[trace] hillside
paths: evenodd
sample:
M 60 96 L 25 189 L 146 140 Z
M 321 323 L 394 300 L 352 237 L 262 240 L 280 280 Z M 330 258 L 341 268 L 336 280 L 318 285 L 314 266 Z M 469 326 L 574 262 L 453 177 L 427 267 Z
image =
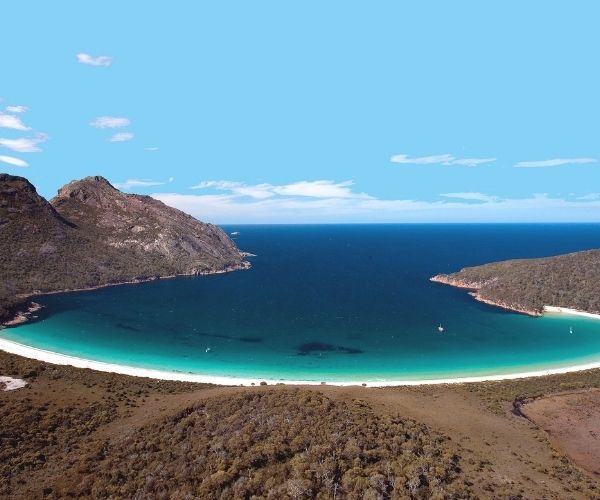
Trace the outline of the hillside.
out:
M 569 390 L 583 391 L 600 385 L 600 370 L 502 382 L 377 389 L 373 388 L 319 386 L 213 387 L 197 384 L 146 379 L 47 364 L 0 352 L 0 374 L 26 379 L 29 388 L 0 393 L 0 498 L 85 498 L 330 499 L 366 499 L 565 498 L 582 499 L 597 498 L 600 485 L 592 470 L 585 474 L 531 422 L 510 412 L 516 399 L 519 410 L 528 411 L 527 398 Z M 562 417 L 571 419 L 574 413 L 587 411 L 583 408 L 568 408 Z M 594 435 L 587 435 L 586 449 L 594 448 Z
M 32 184 L 24 178 L 0 173 L 0 318 L 7 315 L 21 301 L 16 295 L 71 289 L 87 288 L 109 284 L 183 274 L 204 274 L 244 268 L 248 266 L 238 249 L 219 227 L 201 222 L 186 214 L 149 197 L 122 193 L 101 177 L 90 177 L 72 182 L 60 189 L 57 196 L 49 202 L 39 195 Z
M 545 305 L 570 308 L 593 313 L 600 313 L 600 250 L 592 250 L 545 258 L 512 260 L 465 268 L 456 273 L 433 276 L 432 281 L 472 290 L 476 299 L 509 309 L 533 315 L 541 314 Z

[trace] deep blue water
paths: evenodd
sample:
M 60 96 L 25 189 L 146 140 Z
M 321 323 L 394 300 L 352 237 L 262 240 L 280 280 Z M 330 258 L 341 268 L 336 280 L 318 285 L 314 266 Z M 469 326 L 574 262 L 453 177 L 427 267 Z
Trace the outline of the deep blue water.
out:
M 38 300 L 46 307 L 36 322 L 1 331 L 0 336 L 36 347 L 92 359 L 167 370 L 222 375 L 311 380 L 346 380 L 415 379 L 513 372 L 570 365 L 600 359 L 600 321 L 571 317 L 530 318 L 475 302 L 465 291 L 429 282 L 432 275 L 482 263 L 512 258 L 537 257 L 600 247 L 600 225 L 491 225 L 427 225 L 226 226 L 227 232 L 240 231 L 235 240 L 241 249 L 257 254 L 251 270 L 206 277 L 188 277 L 74 293 L 47 296 Z M 436 330 L 439 323 L 446 328 L 442 335 Z

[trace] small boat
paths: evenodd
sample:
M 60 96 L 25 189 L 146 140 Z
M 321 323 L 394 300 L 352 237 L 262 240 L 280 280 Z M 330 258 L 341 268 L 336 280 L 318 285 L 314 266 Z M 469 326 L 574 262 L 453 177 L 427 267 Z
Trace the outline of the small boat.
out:
M 569 332 L 571 334 L 573 334 L 573 329 L 574 328 L 570 327 Z
M 438 326 L 438 330 L 441 334 L 444 330 L 444 329 L 442 325 L 441 324 Z
M 241 234 L 237 231 L 233 231 L 235 232 L 231 232 L 230 235 L 235 236 Z
M 211 348 L 209 347 L 207 347 L 205 351 L 207 353 L 211 351 Z

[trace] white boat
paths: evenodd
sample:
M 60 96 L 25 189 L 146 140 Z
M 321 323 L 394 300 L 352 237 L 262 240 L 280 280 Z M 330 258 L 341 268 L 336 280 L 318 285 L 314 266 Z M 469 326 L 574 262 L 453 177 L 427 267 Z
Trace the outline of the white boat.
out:
M 438 330 L 440 333 L 444 331 L 444 329 L 442 325 L 441 324 L 438 326 Z
M 211 348 L 209 347 L 207 347 L 205 352 L 207 353 L 211 351 Z
M 235 232 L 231 232 L 230 235 L 235 236 L 241 234 L 237 231 L 233 231 Z
M 569 330 L 570 334 L 573 334 L 573 329 L 571 326 Z

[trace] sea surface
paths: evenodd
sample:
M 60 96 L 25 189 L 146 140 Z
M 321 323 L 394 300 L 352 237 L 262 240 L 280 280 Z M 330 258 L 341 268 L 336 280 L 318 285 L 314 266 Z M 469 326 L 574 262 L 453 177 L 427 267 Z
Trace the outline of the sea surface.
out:
M 254 253 L 251 270 L 204 277 L 186 277 L 72 293 L 44 296 L 38 300 L 45 308 L 34 322 L 0 331 L 1 338 L 68 355 L 131 366 L 188 373 L 283 380 L 331 381 L 355 381 L 416 380 L 504 374 L 569 366 L 600 360 L 600 320 L 570 316 L 529 317 L 478 303 L 463 290 L 429 282 L 430 276 L 496 260 L 546 256 L 600 247 L 600 225 L 446 224 L 408 225 L 225 226 L 242 250 Z

